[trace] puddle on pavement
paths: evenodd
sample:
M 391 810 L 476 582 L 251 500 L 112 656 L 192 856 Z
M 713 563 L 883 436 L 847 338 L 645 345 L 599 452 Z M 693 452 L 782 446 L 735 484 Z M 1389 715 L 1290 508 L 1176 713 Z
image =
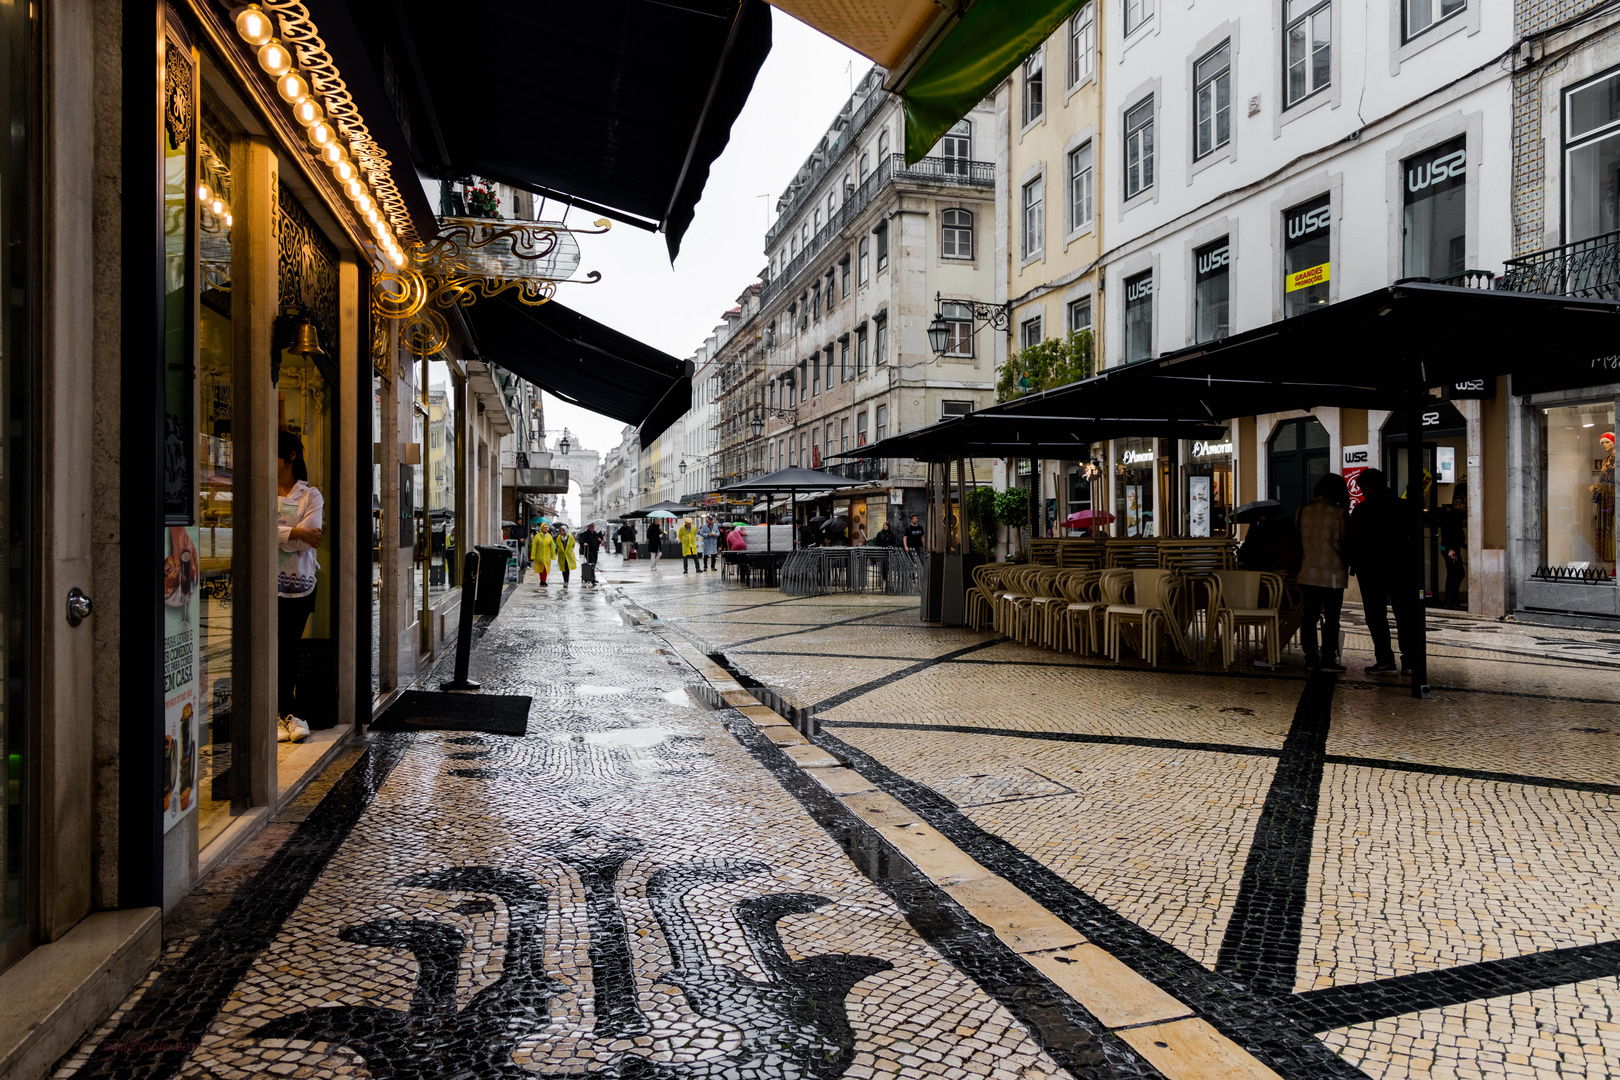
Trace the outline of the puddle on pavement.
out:
M 658 696 L 673 704 L 684 707 L 693 707 L 693 702 L 686 688 L 660 692 Z
M 587 696 L 607 696 L 619 694 L 624 694 L 629 692 L 626 688 L 620 687 L 593 685 L 586 684 L 573 687 L 576 693 Z
M 578 733 L 559 732 L 548 735 L 548 740 L 557 743 L 582 743 L 595 746 L 624 749 L 646 749 L 667 741 L 677 734 L 672 730 L 653 727 L 640 727 L 636 728 Z

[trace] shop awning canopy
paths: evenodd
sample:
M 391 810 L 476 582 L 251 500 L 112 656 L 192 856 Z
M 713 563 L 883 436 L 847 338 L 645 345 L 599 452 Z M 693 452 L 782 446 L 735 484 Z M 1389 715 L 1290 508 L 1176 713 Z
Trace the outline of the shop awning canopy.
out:
M 832 473 L 798 467 L 789 467 L 746 481 L 739 482 L 717 489 L 716 494 L 764 493 L 781 492 L 824 491 L 831 488 L 861 486 L 865 481 L 852 480 Z
M 448 180 L 475 175 L 557 199 L 557 218 L 566 204 L 664 232 L 674 258 L 714 162 L 729 141 L 730 133 L 771 45 L 771 14 L 763 0 L 684 0 L 680 3 L 604 0 L 589 4 L 530 4 L 475 0 L 450 5 L 422 0 L 309 0 L 312 13 L 348 82 L 358 82 L 361 52 L 368 59 L 377 105 L 361 104 L 372 127 L 389 118 L 423 174 Z
M 946 131 L 986 97 L 1081 5 L 1082 0 L 969 0 L 958 5 L 923 0 L 772 0 L 773 4 L 874 61 L 888 72 L 884 88 L 901 94 L 905 121 L 905 148 L 908 165 L 924 157 Z
M 1426 396 L 1431 388 L 1512 375 L 1515 393 L 1603 384 L 1620 378 L 1620 302 L 1403 282 L 1221 340 L 1115 369 L 1067 386 L 1026 396 L 973 415 L 1127 415 L 1148 405 L 1182 421 L 1220 421 L 1263 413 L 1331 407 L 1399 409 Z
M 534 308 L 523 304 L 507 293 L 460 310 L 471 335 L 478 359 L 495 363 L 570 403 L 640 427 L 641 445 L 644 449 L 690 408 L 692 363 L 672 357 L 578 313 L 555 300 Z
M 886 438 L 880 442 L 834 455 L 843 458 L 907 458 L 920 461 L 938 461 L 958 458 L 1017 457 L 1058 460 L 1076 460 L 1090 456 L 1091 443 L 1130 436 L 1212 439 L 1221 437 L 1227 429 L 1222 424 L 1190 423 L 1172 418 L 1092 417 L 1003 415 L 980 412 L 950 419 L 912 432 Z

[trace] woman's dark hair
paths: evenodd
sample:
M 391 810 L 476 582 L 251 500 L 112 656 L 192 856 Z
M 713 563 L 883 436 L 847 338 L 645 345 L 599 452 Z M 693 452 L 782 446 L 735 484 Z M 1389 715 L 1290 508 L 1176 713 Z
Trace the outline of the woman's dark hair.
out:
M 283 429 L 278 433 L 278 459 L 291 461 L 294 480 L 307 482 L 308 476 L 302 441 L 297 434 Z
M 1348 509 L 1350 505 L 1348 488 L 1342 475 L 1335 473 L 1328 473 L 1319 480 L 1314 489 L 1314 496 L 1325 500 L 1342 509 Z

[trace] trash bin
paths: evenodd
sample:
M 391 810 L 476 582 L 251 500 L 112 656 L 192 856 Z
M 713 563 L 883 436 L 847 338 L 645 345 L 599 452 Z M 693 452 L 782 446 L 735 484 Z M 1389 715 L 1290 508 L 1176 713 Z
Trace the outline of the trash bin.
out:
M 513 552 L 505 546 L 480 546 L 475 548 L 479 556 L 476 591 L 473 603 L 474 615 L 495 617 L 499 612 L 504 589 L 506 564 Z

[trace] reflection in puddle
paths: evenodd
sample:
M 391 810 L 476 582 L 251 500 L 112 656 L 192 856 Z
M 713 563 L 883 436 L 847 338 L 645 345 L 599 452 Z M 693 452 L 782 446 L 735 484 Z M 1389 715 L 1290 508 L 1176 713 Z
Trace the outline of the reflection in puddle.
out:
M 594 746 L 630 749 L 644 749 L 661 744 L 676 735 L 672 730 L 653 727 L 639 727 L 626 729 L 576 733 L 558 732 L 547 736 L 550 741 L 560 743 L 583 743 Z
M 581 695 L 592 696 L 604 696 L 627 693 L 627 689 L 622 687 L 602 686 L 585 684 L 576 686 L 574 690 Z
M 693 707 L 693 702 L 685 688 L 661 692 L 658 696 L 674 704 L 685 707 Z

